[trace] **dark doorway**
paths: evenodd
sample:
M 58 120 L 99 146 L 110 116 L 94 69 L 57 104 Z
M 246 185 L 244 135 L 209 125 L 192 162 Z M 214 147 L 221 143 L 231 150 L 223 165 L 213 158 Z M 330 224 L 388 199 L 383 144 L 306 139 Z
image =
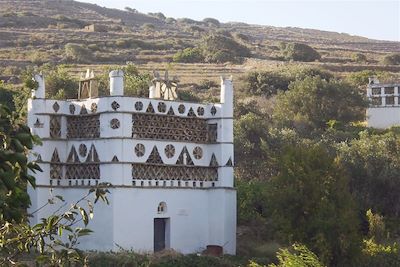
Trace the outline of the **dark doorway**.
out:
M 154 252 L 157 252 L 162 250 L 166 248 L 166 235 L 167 223 L 168 219 L 166 218 L 154 218 Z

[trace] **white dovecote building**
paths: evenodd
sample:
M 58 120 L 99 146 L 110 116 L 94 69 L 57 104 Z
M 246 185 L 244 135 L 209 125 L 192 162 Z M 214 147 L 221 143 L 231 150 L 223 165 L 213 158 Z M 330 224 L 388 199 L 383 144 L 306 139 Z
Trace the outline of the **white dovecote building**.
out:
M 370 78 L 369 83 L 367 89 L 367 96 L 370 102 L 370 104 L 367 110 L 367 123 L 369 127 L 378 128 L 388 128 L 392 126 L 400 126 L 400 100 L 399 102 L 400 94 L 400 84 L 386 84 L 380 83 L 378 79 L 374 78 Z
M 108 205 L 98 202 L 95 207 L 94 216 L 88 227 L 95 232 L 81 239 L 80 248 L 100 251 L 117 250 L 121 248 L 144 252 L 158 251 L 168 247 L 183 253 L 201 252 L 209 246 L 220 246 L 225 254 L 235 254 L 236 244 L 236 194 L 233 177 L 233 88 L 231 79 L 221 79 L 221 103 L 209 104 L 192 103 L 173 100 L 176 95 L 175 89 L 164 85 L 172 82 L 157 78 L 149 89 L 150 98 L 124 97 L 123 71 L 111 71 L 110 76 L 110 96 L 98 97 L 95 81 L 90 73 L 80 82 L 78 100 L 54 100 L 45 98 L 45 82 L 41 75 L 34 76 L 40 87 L 33 92 L 28 104 L 28 124 L 33 133 L 41 137 L 44 144 L 33 149 L 43 172 L 36 174 L 37 189 L 29 189 L 32 203 L 30 210 L 34 210 L 46 203 L 51 195 L 62 195 L 68 203 L 75 201 L 87 193 L 90 187 L 103 182 L 111 183 Z M 31 224 L 38 223 L 41 217 L 49 216 L 56 207 L 50 205 L 40 210 L 32 219 Z

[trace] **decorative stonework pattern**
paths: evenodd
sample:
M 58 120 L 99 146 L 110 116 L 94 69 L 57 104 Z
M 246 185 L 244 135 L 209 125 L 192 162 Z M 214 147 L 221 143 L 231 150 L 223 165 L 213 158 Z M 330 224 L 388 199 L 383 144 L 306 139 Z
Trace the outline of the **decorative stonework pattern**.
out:
M 172 158 L 175 154 L 175 147 L 171 144 L 167 144 L 164 150 L 164 151 L 167 157 L 168 158 Z
M 234 166 L 233 165 L 233 163 L 231 157 L 230 157 L 227 162 L 225 166 L 230 167 Z
M 178 108 L 178 112 L 181 114 L 183 114 L 184 113 L 186 109 L 184 105 L 182 104 L 180 104 Z
M 203 107 L 199 107 L 198 106 L 197 111 L 198 116 L 203 116 L 204 114 L 204 108 Z
M 190 108 L 187 115 L 189 117 L 197 117 L 195 113 L 192 108 Z
M 214 106 L 212 106 L 211 111 L 211 115 L 214 116 L 216 115 L 217 111 L 216 107 Z
M 67 116 L 67 138 L 96 138 L 100 137 L 100 124 L 99 115 L 88 115 L 86 116 Z
M 179 165 L 194 165 L 194 164 L 188 151 L 185 145 L 182 150 L 177 160 L 176 164 Z
M 152 103 L 150 102 L 146 110 L 146 113 L 155 113 Z
M 113 101 L 111 105 L 112 109 L 115 111 L 121 106 L 115 101 Z
M 117 156 L 115 154 L 111 161 L 114 162 L 119 162 L 119 160 Z
M 196 166 L 194 167 L 176 166 L 158 165 L 144 164 L 132 164 L 132 176 L 133 180 L 173 180 L 196 181 L 218 181 L 218 173 L 217 168 L 204 167 Z
M 84 163 L 80 161 L 77 154 L 74 146 L 71 147 L 71 150 L 67 159 L 66 170 L 66 175 L 65 175 L 67 179 L 100 179 L 100 168 L 99 163 L 100 161 L 96 150 L 93 144 L 89 152 L 87 157 Z
M 63 165 L 61 164 L 57 149 L 55 149 L 52 155 L 50 167 L 50 178 L 53 179 L 61 179 L 62 177 L 62 173 Z
M 44 124 L 45 123 L 41 123 L 38 117 L 36 121 L 34 124 L 34 128 L 43 128 Z
M 91 106 L 91 112 L 93 113 L 97 112 L 97 104 L 96 103 L 92 103 Z
M 61 116 L 50 116 L 50 137 L 53 138 L 60 138 L 61 136 Z
M 142 144 L 137 144 L 135 147 L 135 154 L 139 157 L 140 157 L 144 156 L 145 152 L 145 146 Z
M 85 144 L 80 144 L 79 149 L 79 155 L 82 157 L 86 156 L 87 152 L 87 148 Z
M 135 108 L 137 111 L 141 111 L 143 108 L 143 103 L 141 101 L 137 101 L 135 104 Z
M 56 102 L 55 102 L 52 107 L 53 107 L 53 110 L 57 113 L 58 112 L 60 107 L 58 103 Z
M 217 123 L 213 124 L 208 124 L 208 130 L 207 128 L 208 136 L 208 140 L 210 143 L 214 143 L 217 142 L 218 132 L 218 127 Z
M 132 130 L 132 137 L 135 138 L 152 139 L 176 141 L 197 142 L 201 143 L 216 142 L 213 138 L 209 140 L 209 137 L 214 137 L 216 134 L 209 134 L 208 129 L 208 125 L 205 119 L 195 118 L 187 118 L 149 114 L 132 114 L 132 121 L 133 125 Z
M 158 105 L 158 111 L 162 113 L 165 113 L 166 112 L 166 108 L 167 108 L 165 103 L 163 102 L 159 102 Z
M 149 156 L 146 162 L 146 163 L 159 164 L 163 164 L 163 162 L 161 156 L 159 154 L 158 150 L 156 146 L 154 146 L 152 151 Z
M 83 104 L 81 108 L 80 113 L 82 115 L 88 114 L 87 110 L 84 104 Z
M 172 107 L 171 106 L 167 114 L 168 115 L 175 115 L 174 111 Z
M 114 118 L 110 121 L 110 127 L 113 129 L 118 129 L 120 126 L 120 121 L 118 119 Z
M 194 148 L 193 151 L 193 155 L 195 159 L 201 159 L 203 156 L 203 151 L 201 147 L 198 146 Z
M 74 115 L 75 113 L 75 109 L 76 111 L 75 105 L 71 104 L 69 106 L 69 110 L 70 114 Z
M 211 158 L 209 166 L 212 167 L 218 167 L 219 164 L 218 164 L 215 154 L 213 153 Z

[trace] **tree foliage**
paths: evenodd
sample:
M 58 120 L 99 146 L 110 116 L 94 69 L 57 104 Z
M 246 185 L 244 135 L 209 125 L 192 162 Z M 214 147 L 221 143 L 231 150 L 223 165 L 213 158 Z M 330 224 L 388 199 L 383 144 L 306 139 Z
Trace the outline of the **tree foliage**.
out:
M 310 62 L 318 60 L 321 58 L 321 55 L 313 48 L 305 44 L 299 43 L 286 43 L 288 44 L 283 44 L 281 45 L 281 49 L 283 57 L 287 60 Z
M 33 146 L 35 142 L 40 142 L 31 133 L 29 127 L 21 123 L 17 123 L 9 108 L 1 104 L 0 105 L 0 182 L 0 212 L 1 216 L 0 220 L 13 221 L 20 222 L 24 217 L 25 211 L 31 203 L 26 189 L 27 184 L 35 187 L 35 179 L 28 171 L 36 172 L 42 170 L 35 162 L 28 162 L 27 157 L 27 153 Z
M 242 82 L 241 88 L 246 94 L 253 95 L 259 95 L 269 97 L 275 95 L 280 91 L 287 91 L 289 88 L 289 84 L 297 80 L 303 80 L 308 77 L 314 77 L 318 76 L 322 79 L 329 81 L 329 80 L 333 79 L 333 75 L 329 72 L 315 67 L 305 67 L 298 66 L 294 67 L 289 67 L 291 68 L 284 67 L 271 71 L 252 71 L 241 77 L 240 81 Z
M 400 189 L 400 180 L 398 179 L 400 172 L 400 136 L 396 128 L 384 134 L 376 134 L 365 131 L 361 132 L 359 138 L 351 141 L 347 143 L 343 143 L 338 146 L 339 159 L 348 171 L 351 178 L 350 182 L 351 190 L 364 214 L 369 209 L 377 211 L 387 217 L 392 218 L 398 218 L 400 211 L 400 196 L 398 193 Z
M 335 80 L 328 81 L 324 80 L 318 77 L 308 77 L 303 80 L 298 80 L 290 84 L 288 91 L 279 94 L 277 100 L 274 112 L 274 117 L 280 124 L 301 127 L 308 129 L 322 129 L 326 128 L 328 122 L 334 120 L 345 124 L 356 121 L 363 120 L 365 116 L 365 108 L 367 103 L 362 93 L 357 89 L 343 82 Z
M 251 54 L 249 49 L 245 46 L 237 42 L 233 39 L 229 37 L 222 35 L 217 35 L 213 34 L 205 37 L 202 41 L 202 45 L 201 45 L 206 62 L 215 63 L 221 63 L 229 61 L 236 61 L 240 57 L 249 57 Z
M 204 61 L 204 57 L 202 53 L 201 49 L 197 48 L 186 48 L 186 49 L 179 51 L 175 54 L 174 53 L 173 60 L 174 62 L 189 63 L 195 63 L 202 62 Z
M 383 64 L 388 65 L 400 65 L 400 53 L 392 53 L 394 54 L 390 54 L 383 57 L 382 62 Z
M 65 99 L 77 99 L 78 91 L 78 80 L 72 77 L 63 66 L 58 66 L 56 67 L 46 67 L 43 71 L 45 80 L 46 92 L 46 98 Z
M 359 243 L 358 224 L 355 206 L 348 188 L 348 178 L 339 164 L 320 146 L 300 146 L 286 149 L 279 163 L 279 175 L 272 179 L 269 186 L 268 199 L 268 205 L 277 230 L 278 237 L 290 242 L 299 242 L 305 244 L 321 258 L 324 263 L 331 265 L 338 265 L 350 262 L 357 254 Z
M 66 60 L 70 62 L 79 63 L 86 63 L 90 62 L 93 58 L 93 54 L 92 51 L 85 46 L 80 44 L 68 43 L 67 45 L 66 43 L 64 50 L 65 50 L 64 55 Z
M 320 261 L 318 257 L 304 245 L 298 244 L 293 244 L 292 247 L 294 251 L 293 253 L 288 249 L 282 249 L 277 253 L 277 257 L 279 261 L 278 265 L 274 264 L 270 264 L 269 267 L 322 267 L 324 266 Z

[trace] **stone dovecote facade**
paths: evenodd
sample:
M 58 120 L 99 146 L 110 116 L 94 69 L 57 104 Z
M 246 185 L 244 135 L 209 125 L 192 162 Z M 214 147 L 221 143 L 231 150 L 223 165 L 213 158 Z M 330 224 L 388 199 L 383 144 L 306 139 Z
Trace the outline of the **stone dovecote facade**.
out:
M 400 95 L 400 84 L 390 83 L 381 83 L 375 78 L 370 78 L 369 83 L 367 89 L 367 97 L 370 103 L 367 112 L 367 122 L 369 127 L 380 128 L 388 128 L 392 126 L 400 126 L 400 103 L 399 99 Z
M 32 200 L 32 211 L 43 205 L 51 195 L 62 195 L 70 203 L 84 196 L 90 187 L 105 182 L 111 183 L 110 204 L 96 203 L 94 217 L 89 226 L 95 233 L 81 239 L 81 248 L 104 251 L 122 248 L 145 252 L 171 248 L 184 253 L 202 252 L 208 245 L 221 246 L 224 253 L 235 254 L 236 242 L 236 192 L 233 185 L 233 88 L 231 79 L 221 79 L 221 103 L 203 104 L 151 98 L 127 97 L 123 95 L 123 71 L 111 71 L 110 76 L 110 97 L 91 97 L 75 100 L 54 100 L 45 98 L 45 84 L 42 75 L 34 76 L 39 85 L 28 104 L 28 124 L 34 134 L 42 138 L 43 145 L 34 147 L 32 157 L 40 162 L 43 172 L 37 174 L 37 189 L 28 189 Z M 49 215 L 58 205 L 52 205 L 42 209 L 32 219 L 31 223 L 37 223 L 41 217 Z

